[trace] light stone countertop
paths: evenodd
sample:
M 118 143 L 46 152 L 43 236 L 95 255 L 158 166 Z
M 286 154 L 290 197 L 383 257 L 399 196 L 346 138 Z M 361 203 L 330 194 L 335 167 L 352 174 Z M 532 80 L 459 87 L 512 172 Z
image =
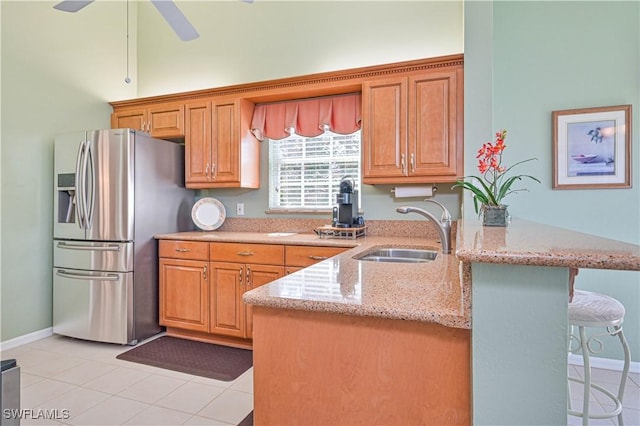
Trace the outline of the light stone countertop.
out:
M 529 221 L 514 219 L 508 227 L 483 227 L 479 221 L 468 220 L 459 222 L 456 254 L 459 259 L 465 262 L 513 264 L 518 265 L 547 266 L 640 271 L 640 245 L 628 243 Z
M 515 219 L 507 228 L 484 227 L 476 220 L 458 221 L 455 254 L 445 255 L 440 252 L 434 261 L 425 263 L 395 263 L 359 261 L 352 257 L 376 246 L 416 247 L 440 250 L 440 244 L 433 237 L 379 236 L 367 236 L 353 240 L 323 239 L 312 233 L 296 233 L 288 235 L 259 232 L 198 231 L 156 235 L 156 239 L 170 239 L 299 245 L 317 245 L 351 247 L 343 253 L 245 293 L 243 299 L 245 303 L 268 307 L 429 322 L 457 328 L 471 328 L 471 262 L 603 269 L 640 270 L 640 246 L 532 222 Z

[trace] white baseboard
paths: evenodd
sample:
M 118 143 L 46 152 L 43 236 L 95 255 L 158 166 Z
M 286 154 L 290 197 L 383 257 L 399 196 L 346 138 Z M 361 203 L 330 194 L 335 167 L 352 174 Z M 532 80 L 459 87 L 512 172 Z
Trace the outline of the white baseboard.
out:
M 14 338 L 0 343 L 0 351 L 12 349 L 16 347 L 36 341 L 50 336 L 53 334 L 52 327 L 44 329 Z
M 590 357 L 590 363 L 591 367 L 596 368 L 606 369 L 616 371 L 622 371 L 624 363 L 622 360 L 615 360 L 606 358 Z M 570 354 L 568 361 L 570 365 L 584 366 L 582 355 Z M 634 373 L 640 373 L 640 362 L 631 362 L 629 372 Z

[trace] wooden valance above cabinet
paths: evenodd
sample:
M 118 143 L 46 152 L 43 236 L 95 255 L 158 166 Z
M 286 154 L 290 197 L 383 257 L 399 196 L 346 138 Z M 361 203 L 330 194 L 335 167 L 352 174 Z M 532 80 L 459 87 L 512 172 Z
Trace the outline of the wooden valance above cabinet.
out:
M 463 55 L 459 54 L 252 83 L 113 102 L 112 127 L 129 127 L 145 131 L 158 138 L 184 141 L 186 146 L 185 173 L 186 186 L 193 188 L 241 187 L 246 188 L 259 188 L 259 144 L 248 130 L 254 104 L 357 92 L 362 92 L 362 150 L 363 184 L 384 184 L 450 182 L 463 175 Z

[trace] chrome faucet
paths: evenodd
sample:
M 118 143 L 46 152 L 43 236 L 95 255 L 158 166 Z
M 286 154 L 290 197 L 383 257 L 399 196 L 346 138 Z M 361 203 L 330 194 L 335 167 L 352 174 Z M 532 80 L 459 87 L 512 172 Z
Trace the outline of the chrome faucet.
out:
M 434 200 L 428 199 L 424 201 L 436 204 L 442 208 L 443 212 L 440 221 L 432 214 L 426 210 L 415 207 L 408 206 L 398 207 L 396 211 L 403 214 L 411 213 L 411 212 L 420 214 L 433 222 L 436 226 L 441 242 L 443 254 L 450 254 L 452 250 L 451 247 L 451 215 L 444 205 Z

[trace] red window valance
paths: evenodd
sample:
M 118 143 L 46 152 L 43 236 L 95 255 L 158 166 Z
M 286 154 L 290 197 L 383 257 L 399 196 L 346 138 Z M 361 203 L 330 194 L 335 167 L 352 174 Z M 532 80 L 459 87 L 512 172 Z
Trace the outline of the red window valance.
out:
M 360 129 L 361 121 L 361 93 L 351 94 L 273 103 L 255 105 L 251 129 L 258 140 L 271 139 L 283 139 L 293 133 L 306 137 L 314 137 L 324 133 L 326 129 L 339 134 L 350 134 Z

